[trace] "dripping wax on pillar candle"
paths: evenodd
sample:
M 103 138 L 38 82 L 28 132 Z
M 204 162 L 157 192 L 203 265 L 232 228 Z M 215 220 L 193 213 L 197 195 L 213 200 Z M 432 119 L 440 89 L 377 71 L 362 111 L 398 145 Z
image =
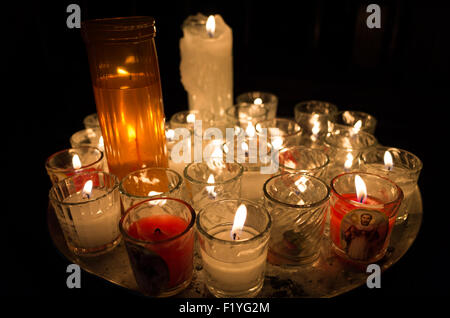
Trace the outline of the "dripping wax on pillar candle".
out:
M 181 65 L 180 63 L 181 80 L 188 94 L 189 104 L 190 109 L 210 111 L 219 118 L 224 115 L 225 109 L 233 105 L 233 74 L 232 51 L 232 30 L 224 21 L 220 15 L 209 16 L 208 19 L 200 13 L 194 16 L 189 16 L 184 22 L 182 27 L 184 36 L 180 40 Z
M 359 173 L 344 173 L 337 176 L 331 181 L 332 195 L 330 200 L 331 204 L 330 234 L 334 249 L 338 255 L 357 263 L 365 263 L 377 261 L 383 257 L 389 243 L 391 232 L 395 222 L 397 212 L 403 198 L 403 192 L 393 181 L 377 175 L 363 172 Z

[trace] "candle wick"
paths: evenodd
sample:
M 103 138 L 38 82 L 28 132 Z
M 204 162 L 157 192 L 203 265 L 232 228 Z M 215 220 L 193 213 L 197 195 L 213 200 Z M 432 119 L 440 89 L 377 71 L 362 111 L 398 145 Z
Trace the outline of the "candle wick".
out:
M 234 240 L 239 240 L 239 237 L 235 231 L 232 236 L 233 240 L 236 241 Z
M 156 228 L 154 232 L 156 234 L 160 234 L 163 232 L 158 228 Z

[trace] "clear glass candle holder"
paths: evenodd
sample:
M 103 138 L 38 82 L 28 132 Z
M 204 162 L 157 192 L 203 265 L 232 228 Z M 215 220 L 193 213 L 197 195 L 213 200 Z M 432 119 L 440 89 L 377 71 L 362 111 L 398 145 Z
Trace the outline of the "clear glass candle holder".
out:
M 52 187 L 49 194 L 49 198 L 55 212 L 65 238 L 68 248 L 77 255 L 84 256 L 91 256 L 100 254 L 108 251 L 114 248 L 120 241 L 120 235 L 118 224 L 121 215 L 120 198 L 118 188 L 119 182 L 117 177 L 108 173 L 95 171 L 77 174 L 56 183 Z
M 248 103 L 239 103 L 226 109 L 225 113 L 228 123 L 228 127 L 240 127 L 246 130 L 248 126 L 251 125 L 255 126 L 257 122 L 262 121 L 267 119 L 269 110 L 265 105 L 260 105 Z
M 88 129 L 81 130 L 75 133 L 71 136 L 70 141 L 72 148 L 75 148 L 83 146 L 91 146 L 96 147 L 104 153 L 104 146 L 103 139 L 100 128 L 86 128 Z
M 181 128 L 186 128 L 190 130 L 193 135 L 195 121 L 202 120 L 202 129 L 206 129 L 213 126 L 214 120 L 214 114 L 207 110 L 184 110 L 186 111 L 181 111 L 173 115 L 170 120 L 170 126 L 172 129 Z
M 59 181 L 76 174 L 92 171 L 101 171 L 105 170 L 105 166 L 104 153 L 97 148 L 88 146 L 84 146 L 82 147 L 66 149 L 58 152 L 50 156 L 46 161 L 45 166 L 48 174 L 53 184 L 57 183 Z
M 301 127 L 294 121 L 289 119 L 281 118 L 274 118 L 259 122 L 255 126 L 255 130 L 257 135 L 262 136 L 266 135 L 268 142 L 270 142 L 273 149 L 279 149 L 300 144 L 301 140 L 302 132 Z
M 223 199 L 238 199 L 241 195 L 241 180 L 244 169 L 242 165 L 234 162 L 228 163 L 221 157 L 216 158 L 210 158 L 203 162 L 194 162 L 187 165 L 184 171 L 184 176 L 186 183 L 186 193 L 187 199 L 197 212 L 203 207 L 211 202 Z
M 119 188 L 124 211 L 128 209 L 129 207 L 147 199 L 150 197 L 160 197 L 165 196 L 183 199 L 184 197 L 183 190 L 183 178 L 176 171 L 166 168 L 146 168 L 130 173 L 120 181 Z
M 330 190 L 328 186 L 321 180 L 313 176 L 301 173 L 292 174 L 288 173 L 274 176 L 267 180 L 264 186 L 265 206 L 271 215 L 273 223 L 273 229 L 269 244 L 269 262 L 279 265 L 298 265 L 309 264 L 317 260 L 320 255 L 320 246 L 322 238 L 329 204 Z
M 397 212 L 403 198 L 403 193 L 400 187 L 390 180 L 377 175 L 361 172 L 346 173 L 336 176 L 331 182 L 330 217 L 330 235 L 333 247 L 337 255 L 355 264 L 367 264 L 376 262 L 384 257 L 389 243 L 391 231 L 395 223 Z M 367 190 L 366 196 L 359 199 L 357 194 L 355 182 L 356 175 L 360 177 L 363 181 Z
M 329 157 L 330 161 L 327 180 L 329 181 L 340 173 L 354 171 L 359 169 L 359 157 L 362 152 L 377 146 L 378 142 L 374 136 L 361 130 L 356 131 L 350 127 L 344 127 L 342 126 L 332 131 L 326 136 L 323 149 Z
M 99 119 L 98 120 L 98 115 L 96 112 L 85 117 L 83 121 L 84 125 L 86 129 L 91 128 L 100 128 Z
M 143 293 L 149 296 L 168 297 L 177 294 L 188 286 L 192 280 L 194 244 L 195 233 L 194 228 L 196 214 L 188 203 L 179 199 L 166 197 L 154 197 L 141 202 L 129 208 L 120 220 L 119 227 L 123 237 L 132 268 L 137 284 Z
M 278 97 L 274 94 L 267 92 L 252 91 L 254 92 L 248 92 L 238 95 L 236 99 L 237 103 L 247 103 L 266 106 L 268 109 L 268 113 L 267 118 L 272 119 L 276 117 L 278 102 Z
M 304 138 L 311 142 L 320 143 L 323 139 L 329 130 L 328 123 L 334 121 L 338 111 L 337 106 L 328 102 L 313 100 L 309 101 L 304 101 L 296 104 L 294 108 L 295 121 L 299 124 L 304 132 Z
M 270 215 L 264 207 L 247 200 L 222 200 L 211 203 L 200 210 L 197 220 L 198 239 L 203 268 L 206 275 L 206 287 L 215 297 L 253 297 L 257 295 L 263 286 L 268 246 L 272 224 Z M 243 204 L 246 210 L 245 222 L 239 236 L 234 239 L 231 233 L 237 211 Z
M 379 146 L 368 150 L 361 153 L 359 162 L 361 171 L 363 171 L 383 176 L 393 181 L 402 189 L 404 196 L 402 203 L 398 211 L 396 223 L 401 223 L 407 220 L 408 214 L 414 211 L 415 199 L 414 201 L 415 192 L 418 191 L 417 182 L 423 165 L 420 159 L 415 155 L 405 150 L 389 147 L 383 147 Z
M 357 130 L 361 130 L 369 133 L 374 135 L 377 122 L 376 118 L 369 114 L 361 111 L 355 111 L 348 110 L 344 111 L 338 112 L 334 122 L 330 123 L 330 127 L 329 132 L 336 128 L 343 126 L 351 127 Z
M 281 173 L 303 173 L 311 175 L 323 180 L 326 180 L 328 166 L 330 161 L 327 154 L 323 150 L 310 148 L 303 146 L 293 146 L 291 147 L 284 148 L 279 151 L 279 168 Z

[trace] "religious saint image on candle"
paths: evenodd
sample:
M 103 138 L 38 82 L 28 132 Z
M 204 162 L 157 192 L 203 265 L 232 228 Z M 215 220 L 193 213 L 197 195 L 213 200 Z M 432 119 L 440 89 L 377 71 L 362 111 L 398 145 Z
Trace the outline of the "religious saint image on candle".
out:
M 388 221 L 385 215 L 377 211 L 361 209 L 357 209 L 345 215 L 341 223 L 340 231 L 341 237 L 341 245 L 349 258 L 360 261 L 366 261 L 375 257 L 380 251 L 382 249 L 386 239 L 389 227 Z

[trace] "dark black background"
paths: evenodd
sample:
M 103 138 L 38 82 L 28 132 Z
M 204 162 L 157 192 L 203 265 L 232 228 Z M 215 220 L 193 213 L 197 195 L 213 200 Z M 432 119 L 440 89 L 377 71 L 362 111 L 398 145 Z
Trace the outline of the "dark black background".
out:
M 333 102 L 341 109 L 361 110 L 373 114 L 378 120 L 376 135 L 380 143 L 409 150 L 421 158 L 424 164 L 419 183 L 424 201 L 424 218 L 419 236 L 405 256 L 382 276 L 382 289 L 371 290 L 364 286 L 335 299 L 331 303 L 362 301 L 370 301 L 371 306 L 385 302 L 397 304 L 414 303 L 413 299 L 431 299 L 449 294 L 447 287 L 449 267 L 444 259 L 449 257 L 447 187 L 448 111 L 449 42 L 448 23 L 449 7 L 442 4 L 419 1 L 371 1 L 382 6 L 382 29 L 368 29 L 365 23 L 367 2 L 363 1 L 166 1 L 91 1 L 25 2 L 18 0 L 3 7 L 2 18 L 6 23 L 2 48 L 8 56 L 3 61 L 4 78 L 2 110 L 6 144 L 4 157 L 7 176 L 3 183 L 3 200 L 6 204 L 2 225 L 5 233 L 3 263 L 7 265 L 1 292 L 15 299 L 37 300 L 42 303 L 83 304 L 122 304 L 126 302 L 144 302 L 156 308 L 167 307 L 171 313 L 178 309 L 168 301 L 153 302 L 82 272 L 82 289 L 72 291 L 65 286 L 67 261 L 54 249 L 46 227 L 46 214 L 50 184 L 44 166 L 45 159 L 54 152 L 69 147 L 69 138 L 76 131 L 84 128 L 82 121 L 85 116 L 96 111 L 85 48 L 79 29 L 66 28 L 66 8 L 69 3 L 80 4 L 83 19 L 137 15 L 150 15 L 156 19 L 157 32 L 156 41 L 166 116 L 187 108 L 187 96 L 180 81 L 179 68 L 179 40 L 182 35 L 181 25 L 186 16 L 200 12 L 207 14 L 220 13 L 233 30 L 234 79 L 235 95 L 250 90 L 271 91 L 279 96 L 279 116 L 292 117 L 295 103 L 303 100 L 318 99 Z M 272 299 L 272 312 L 297 308 L 298 304 L 314 303 L 313 300 L 280 300 Z

